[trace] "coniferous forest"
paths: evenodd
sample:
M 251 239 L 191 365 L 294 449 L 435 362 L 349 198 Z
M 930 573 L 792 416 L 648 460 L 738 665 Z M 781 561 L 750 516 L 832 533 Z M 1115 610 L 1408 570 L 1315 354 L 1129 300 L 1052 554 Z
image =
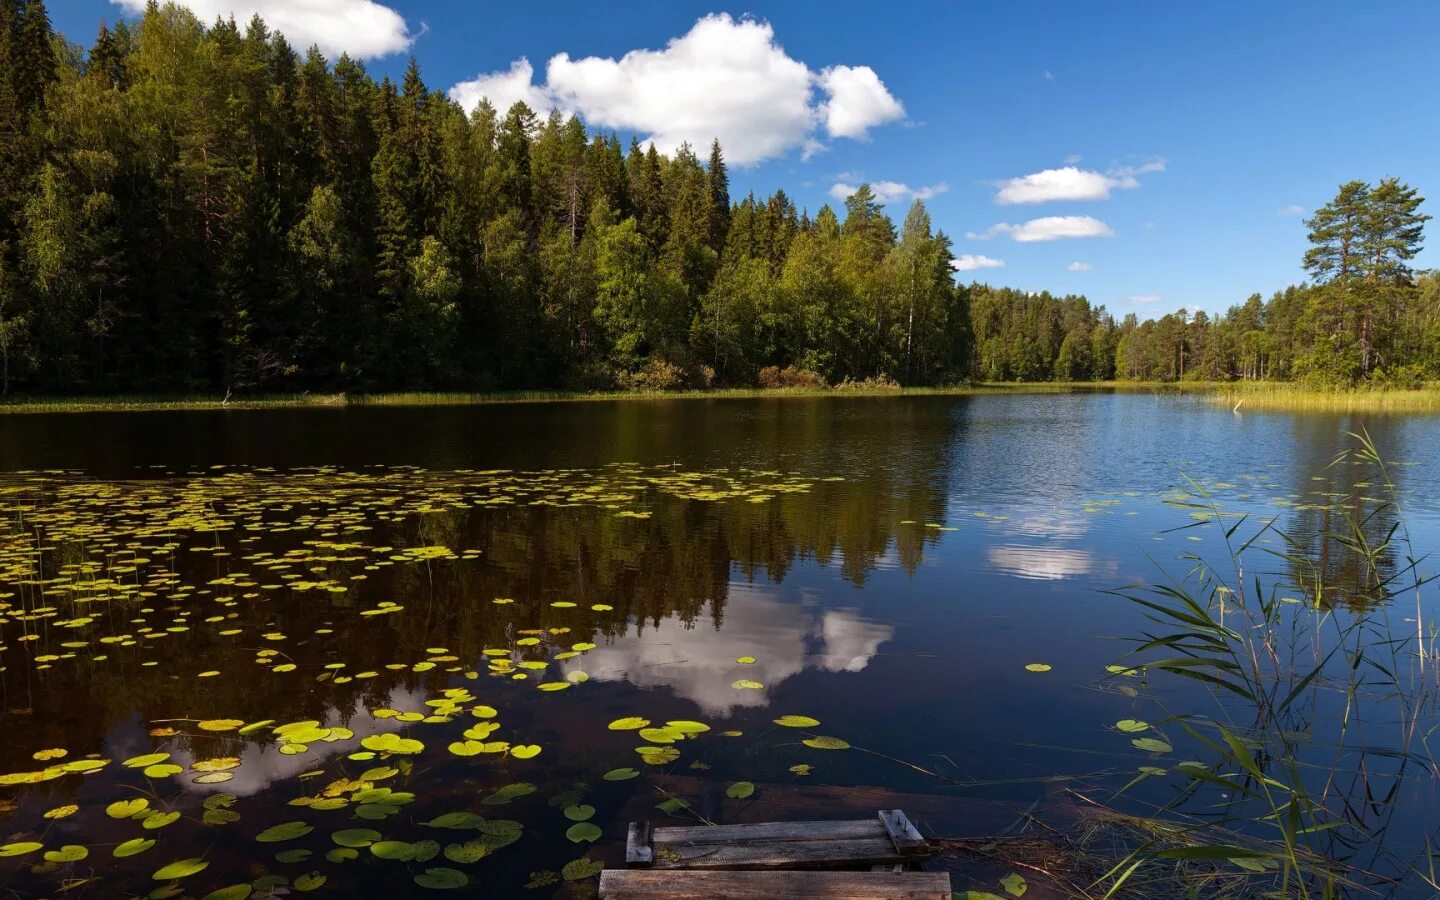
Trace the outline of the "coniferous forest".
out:
M 1178 312 L 1147 321 L 1115 315 L 1084 298 L 954 283 L 950 242 L 918 201 L 895 220 L 863 185 L 839 208 L 801 209 L 785 194 L 731 196 L 722 146 L 682 148 L 672 155 L 588 129 L 577 118 L 482 104 L 471 114 L 424 82 L 413 60 L 401 83 L 373 79 L 358 61 L 299 51 L 261 21 L 202 23 L 184 8 L 152 5 L 139 21 L 102 27 L 87 49 L 52 31 L 43 0 L 0 0 L 0 390 L 26 393 L 565 388 L 663 388 L 863 381 L 924 385 L 980 380 L 1300 380 L 1322 384 L 1417 384 L 1440 376 L 1440 278 L 1409 267 L 1423 239 L 1422 197 L 1397 179 L 1349 183 L 1308 221 L 1307 283 L 1233 305 L 1224 315 Z

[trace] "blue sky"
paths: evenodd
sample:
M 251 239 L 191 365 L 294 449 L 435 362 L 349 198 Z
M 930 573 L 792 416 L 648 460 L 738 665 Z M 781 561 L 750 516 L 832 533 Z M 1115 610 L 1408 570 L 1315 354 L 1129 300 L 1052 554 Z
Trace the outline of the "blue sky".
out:
M 413 52 L 431 86 L 444 89 L 491 74 L 524 75 L 511 66 L 524 57 L 533 68 L 533 94 L 660 141 L 717 130 L 733 156 L 758 159 L 732 168 L 732 195 L 782 189 L 813 212 L 844 184 L 892 182 L 889 210 L 898 222 L 916 191 L 973 268 L 958 275 L 1038 291 L 1083 293 L 1119 314 L 1158 315 L 1187 305 L 1213 311 L 1300 280 L 1304 214 L 1329 199 L 1341 181 L 1398 176 L 1431 198 L 1426 211 L 1440 211 L 1440 68 L 1435 65 L 1440 5 L 1426 0 L 1178 3 L 1060 2 L 923 3 L 792 2 L 746 6 L 683 2 L 448 3 L 365 0 L 185 0 L 208 21 L 218 11 L 265 12 L 299 43 L 351 48 L 376 74 L 399 74 Z M 89 42 L 99 22 L 131 14 L 144 0 L 51 0 L 54 25 L 75 40 Z M 518 89 L 518 77 L 477 81 L 463 97 Z M 1440 267 L 1440 245 L 1420 256 L 1419 267 Z

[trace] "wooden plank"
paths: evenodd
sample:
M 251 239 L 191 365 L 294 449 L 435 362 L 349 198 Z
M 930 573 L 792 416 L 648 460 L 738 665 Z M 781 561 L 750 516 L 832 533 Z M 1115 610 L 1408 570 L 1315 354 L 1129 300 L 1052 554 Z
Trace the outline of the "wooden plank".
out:
M 658 869 L 698 868 L 711 869 L 766 869 L 838 867 L 900 862 L 905 858 L 898 854 L 888 837 L 809 841 L 801 840 L 748 843 L 670 843 L 656 847 L 654 867 Z
M 630 822 L 627 835 L 626 858 L 626 864 L 633 866 L 649 866 L 653 861 L 654 857 L 651 836 L 651 827 L 649 822 Z
M 696 843 L 715 843 L 741 841 L 815 840 L 878 837 L 885 836 L 886 830 L 882 822 L 872 819 L 836 821 L 774 822 L 734 825 L 656 827 L 653 831 L 654 844 L 664 844 L 677 842 Z
M 894 846 L 899 853 L 906 856 L 928 856 L 930 852 L 929 844 L 920 834 L 902 810 L 879 810 L 878 816 Z
M 947 872 L 751 872 L 695 871 L 682 874 L 652 870 L 606 870 L 601 873 L 599 895 L 606 900 L 775 900 L 779 898 L 821 898 L 825 900 L 951 900 L 951 880 Z

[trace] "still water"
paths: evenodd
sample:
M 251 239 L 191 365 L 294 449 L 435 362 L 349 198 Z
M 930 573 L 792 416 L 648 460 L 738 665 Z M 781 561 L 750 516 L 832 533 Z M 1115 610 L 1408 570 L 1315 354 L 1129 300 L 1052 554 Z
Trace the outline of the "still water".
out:
M 1149 395 L 1069 395 L 656 401 L 454 407 L 29 415 L 0 417 L 0 587 L 5 741 L 0 742 L 6 890 L 22 893 L 201 895 L 231 885 L 382 895 L 467 882 L 497 895 L 580 895 L 594 883 L 582 857 L 618 864 L 625 822 L 678 792 L 709 820 L 745 819 L 746 804 L 798 784 L 997 801 L 1025 810 L 1079 788 L 1141 813 L 1175 790 L 1158 776 L 1110 799 L 1142 767 L 1187 757 L 1141 752 L 1112 723 L 1216 708 L 1202 685 L 1159 681 L 1122 691 L 1107 670 L 1151 624 L 1112 588 L 1186 575 L 1196 554 L 1224 562 L 1220 533 L 1175 503 L 1191 479 L 1227 510 L 1271 519 L 1319 556 L 1344 510 L 1380 507 L 1374 473 L 1332 463 L 1363 427 L 1389 460 L 1417 552 L 1440 543 L 1440 418 L 1241 413 Z M 1416 831 L 1435 827 L 1432 783 L 1422 779 L 1388 801 L 1385 822 Z M 1249 552 L 1254 574 L 1278 572 L 1272 534 Z M 1323 560 L 1340 608 L 1358 574 Z M 759 786 L 750 799 L 724 796 L 736 781 Z M 645 732 L 611 726 L 631 716 L 648 720 Z M 819 721 L 796 728 L 773 723 L 787 714 Z M 1383 722 L 1372 737 L 1381 749 L 1394 736 Z

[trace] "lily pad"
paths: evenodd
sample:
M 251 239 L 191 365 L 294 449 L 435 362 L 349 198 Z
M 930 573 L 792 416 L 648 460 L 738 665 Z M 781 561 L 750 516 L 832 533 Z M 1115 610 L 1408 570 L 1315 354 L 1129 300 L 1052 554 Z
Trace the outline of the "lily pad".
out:
M 601 829 L 593 823 L 588 821 L 576 823 L 566 830 L 566 837 L 571 841 L 577 843 L 592 843 L 600 838 L 603 833 Z

